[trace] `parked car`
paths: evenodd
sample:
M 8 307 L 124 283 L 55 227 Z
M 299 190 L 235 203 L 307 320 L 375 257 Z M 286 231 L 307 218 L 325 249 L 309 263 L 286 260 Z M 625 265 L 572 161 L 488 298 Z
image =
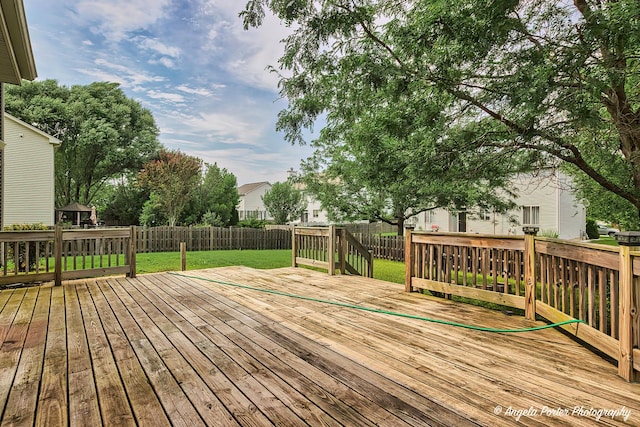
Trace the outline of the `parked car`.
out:
M 599 235 L 607 235 L 611 237 L 612 237 L 617 233 L 620 231 L 602 224 L 598 224 L 597 227 Z

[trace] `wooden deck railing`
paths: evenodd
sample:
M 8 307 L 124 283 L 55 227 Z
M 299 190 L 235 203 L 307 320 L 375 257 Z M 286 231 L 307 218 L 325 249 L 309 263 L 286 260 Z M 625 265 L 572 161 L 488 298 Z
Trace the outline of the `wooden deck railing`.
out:
M 326 227 L 294 227 L 292 235 L 292 266 L 305 265 L 326 269 L 330 275 L 334 275 L 337 269 L 343 274 L 347 273 L 369 277 L 373 277 L 373 255 L 357 241 L 349 231 L 341 227 L 331 226 Z
M 428 290 L 436 294 L 456 295 L 521 309 L 529 320 L 539 315 L 554 323 L 577 319 L 585 322 L 562 325 L 563 329 L 618 361 L 620 374 L 628 380 L 639 380 L 640 362 L 640 319 L 636 308 L 640 301 L 640 252 L 630 250 L 628 246 L 615 247 L 569 242 L 527 235 L 523 237 L 478 235 L 452 233 L 410 232 L 405 237 L 406 265 L 405 287 L 407 291 Z
M 0 272 L 0 285 L 4 285 L 54 280 L 57 286 L 64 280 L 118 274 L 125 274 L 136 277 L 135 227 L 110 229 L 66 230 L 58 226 L 54 230 L 36 231 L 22 231 L 0 232 L 0 250 L 2 266 Z

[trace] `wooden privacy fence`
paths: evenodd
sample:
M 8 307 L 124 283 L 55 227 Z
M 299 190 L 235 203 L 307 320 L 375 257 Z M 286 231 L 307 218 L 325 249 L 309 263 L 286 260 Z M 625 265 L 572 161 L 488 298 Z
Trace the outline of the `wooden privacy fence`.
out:
M 325 227 L 294 227 L 292 237 L 292 266 L 307 265 L 326 269 L 330 275 L 334 275 L 337 268 L 343 274 L 347 273 L 369 277 L 373 277 L 373 256 L 349 231 L 341 227 L 332 226 Z
M 188 251 L 200 251 L 238 249 L 291 249 L 291 232 L 287 229 L 275 229 L 271 230 L 244 228 L 200 227 L 137 227 L 137 251 L 141 253 L 156 252 L 178 252 L 180 248 L 180 243 L 184 242 Z
M 353 236 L 368 250 L 372 252 L 374 258 L 395 261 L 404 262 L 405 258 L 405 243 L 404 236 L 385 236 L 378 234 L 353 233 Z
M 0 249 L 2 266 L 0 273 L 0 285 L 54 280 L 56 285 L 60 285 L 62 280 L 93 277 L 117 274 L 126 274 L 132 277 L 136 275 L 135 227 L 110 229 L 66 230 L 58 225 L 54 230 L 36 231 L 20 231 L 0 232 Z
M 619 375 L 629 381 L 640 380 L 640 317 L 637 310 L 640 299 L 640 252 L 629 246 L 611 247 L 536 237 L 532 234 L 522 237 L 448 233 L 424 233 L 408 231 L 405 237 L 406 268 L 405 285 L 407 291 L 428 290 L 437 294 L 462 296 L 524 310 L 527 318 L 533 320 L 537 314 L 554 323 L 577 319 L 583 322 L 561 325 L 563 329 L 618 361 Z

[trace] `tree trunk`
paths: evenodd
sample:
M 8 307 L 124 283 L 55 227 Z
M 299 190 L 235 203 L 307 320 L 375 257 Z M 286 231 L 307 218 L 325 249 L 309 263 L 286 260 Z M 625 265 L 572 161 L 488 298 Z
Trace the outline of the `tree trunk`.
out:
M 397 235 L 399 236 L 403 236 L 404 234 L 404 221 L 405 221 L 404 217 L 398 217 L 397 220 Z

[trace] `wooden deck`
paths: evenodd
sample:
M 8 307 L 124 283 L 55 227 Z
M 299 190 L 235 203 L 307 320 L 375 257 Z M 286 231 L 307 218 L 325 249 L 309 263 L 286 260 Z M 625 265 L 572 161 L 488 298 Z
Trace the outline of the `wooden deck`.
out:
M 530 411 L 518 419 L 522 425 L 640 425 L 640 386 L 619 380 L 615 366 L 555 330 L 513 334 L 479 332 L 418 320 L 368 312 L 165 273 L 141 276 L 136 279 L 108 278 L 70 282 L 61 287 L 47 286 L 0 291 L 0 402 L 2 425 L 77 426 L 113 425 L 246 426 L 360 425 L 414 426 L 517 425 L 515 410 Z M 526 327 L 533 325 L 520 317 L 403 292 L 403 285 L 349 276 L 330 276 L 305 269 L 253 270 L 243 266 L 187 272 L 193 276 L 433 318 L 500 328 Z M 598 420 L 572 413 L 575 409 L 629 410 L 629 419 L 604 415 Z

